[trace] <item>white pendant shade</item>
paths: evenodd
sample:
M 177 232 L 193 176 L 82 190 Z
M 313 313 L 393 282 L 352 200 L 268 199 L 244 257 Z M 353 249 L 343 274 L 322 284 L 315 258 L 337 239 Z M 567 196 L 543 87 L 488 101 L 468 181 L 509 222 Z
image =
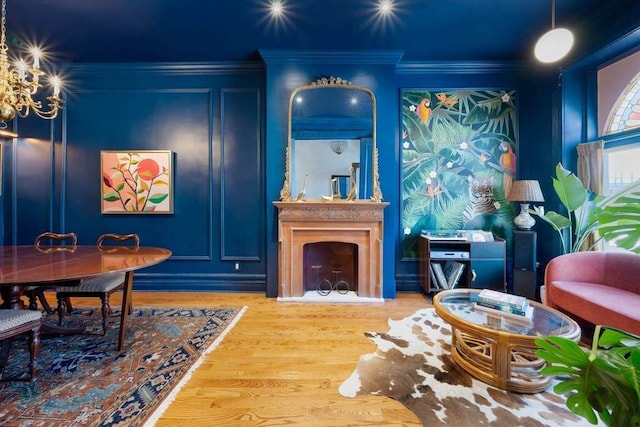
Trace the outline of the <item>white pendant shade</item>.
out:
M 574 41 L 573 34 L 568 29 L 562 28 L 554 28 L 543 35 L 536 44 L 534 52 L 537 59 L 542 62 L 549 63 L 557 61 L 564 57 L 572 48 Z

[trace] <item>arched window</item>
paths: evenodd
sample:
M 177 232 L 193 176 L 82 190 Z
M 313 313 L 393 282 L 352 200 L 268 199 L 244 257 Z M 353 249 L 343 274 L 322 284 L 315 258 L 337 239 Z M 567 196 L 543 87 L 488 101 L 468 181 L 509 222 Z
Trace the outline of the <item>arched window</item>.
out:
M 606 125 L 603 133 L 606 135 L 622 131 L 626 131 L 635 128 L 640 128 L 640 73 L 638 73 L 627 86 L 623 92 L 619 96 L 607 119 Z

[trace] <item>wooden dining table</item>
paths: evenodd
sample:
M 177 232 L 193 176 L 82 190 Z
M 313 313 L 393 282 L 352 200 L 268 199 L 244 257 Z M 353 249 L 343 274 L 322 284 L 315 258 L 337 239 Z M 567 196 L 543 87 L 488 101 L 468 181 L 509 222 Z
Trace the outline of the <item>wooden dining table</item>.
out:
M 68 286 L 79 283 L 82 278 L 114 272 L 126 272 L 123 294 L 123 307 L 128 307 L 130 303 L 133 283 L 133 271 L 160 263 L 169 258 L 172 253 L 169 249 L 154 247 L 113 247 L 83 246 L 39 248 L 32 245 L 0 247 L 0 294 L 2 298 L 2 308 L 19 309 L 25 308 L 21 297 L 24 286 L 43 286 L 61 284 Z M 123 341 L 128 310 L 122 310 L 119 343 Z M 64 332 L 56 329 L 53 325 L 43 324 L 43 331 Z

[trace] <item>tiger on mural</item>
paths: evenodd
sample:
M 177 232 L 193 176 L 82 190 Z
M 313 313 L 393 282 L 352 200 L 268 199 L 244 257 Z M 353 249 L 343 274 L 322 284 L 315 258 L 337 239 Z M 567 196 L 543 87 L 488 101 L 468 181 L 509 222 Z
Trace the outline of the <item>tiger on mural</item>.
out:
M 486 178 L 476 178 L 471 175 L 468 179 L 469 183 L 469 203 L 465 208 L 462 215 L 463 222 L 466 223 L 479 215 L 491 214 L 495 214 L 497 210 L 494 203 L 493 190 L 494 180 L 493 176 Z

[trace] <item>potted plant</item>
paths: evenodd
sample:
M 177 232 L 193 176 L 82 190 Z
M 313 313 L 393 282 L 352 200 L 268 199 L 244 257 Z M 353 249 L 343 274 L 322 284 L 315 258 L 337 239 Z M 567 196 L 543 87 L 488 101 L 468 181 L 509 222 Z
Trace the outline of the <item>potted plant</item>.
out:
M 592 249 L 598 241 L 603 240 L 614 244 L 618 247 L 640 254 L 640 179 L 626 186 L 611 196 L 599 195 L 585 188 L 578 177 L 558 163 L 556 167 L 556 176 L 553 180 L 553 187 L 560 201 L 567 211 L 567 217 L 554 211 L 544 212 L 544 208 L 538 206 L 529 211 L 549 224 L 560 236 L 564 253 Z M 586 245 L 590 236 L 596 236 L 592 244 Z M 562 234 L 568 229 L 568 245 Z
M 553 389 L 556 393 L 569 395 L 566 402 L 567 407 L 574 413 L 586 419 L 592 424 L 598 424 L 598 418 L 608 426 L 640 426 L 640 338 L 615 329 L 605 329 L 601 335 L 602 326 L 596 326 L 591 349 L 584 349 L 570 339 L 554 336 L 536 338 L 536 343 L 539 347 L 535 354 L 547 362 L 547 366 L 542 369 L 541 374 L 560 377 Z

